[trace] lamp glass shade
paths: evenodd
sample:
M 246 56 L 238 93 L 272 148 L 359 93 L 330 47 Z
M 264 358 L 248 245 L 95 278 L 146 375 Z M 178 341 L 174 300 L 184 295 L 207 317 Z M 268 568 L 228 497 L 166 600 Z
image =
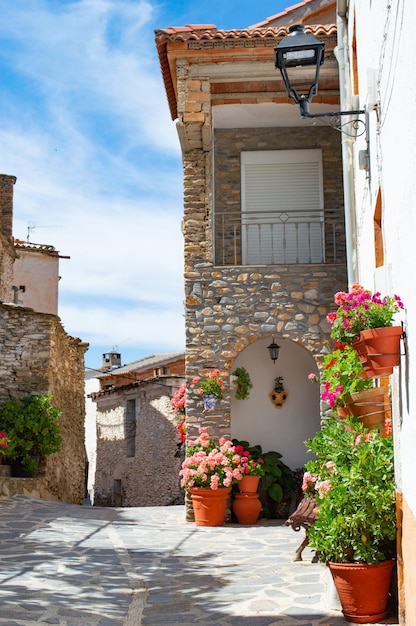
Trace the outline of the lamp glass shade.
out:
M 309 102 L 317 92 L 320 67 L 324 60 L 324 55 L 325 43 L 320 41 L 312 35 L 304 32 L 305 28 L 303 25 L 295 25 L 289 28 L 290 34 L 283 38 L 279 45 L 275 47 L 275 67 L 280 70 L 288 96 L 293 99 L 299 104 L 302 100 Z M 311 71 L 306 74 L 302 68 L 309 67 Z

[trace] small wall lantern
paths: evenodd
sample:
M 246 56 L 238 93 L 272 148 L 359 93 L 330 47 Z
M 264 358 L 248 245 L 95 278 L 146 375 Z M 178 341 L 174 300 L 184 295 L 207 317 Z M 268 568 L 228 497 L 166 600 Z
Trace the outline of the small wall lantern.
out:
M 266 348 L 268 349 L 271 360 L 272 360 L 274 364 L 278 358 L 280 348 L 281 347 L 274 342 L 274 338 L 272 338 L 272 343 Z

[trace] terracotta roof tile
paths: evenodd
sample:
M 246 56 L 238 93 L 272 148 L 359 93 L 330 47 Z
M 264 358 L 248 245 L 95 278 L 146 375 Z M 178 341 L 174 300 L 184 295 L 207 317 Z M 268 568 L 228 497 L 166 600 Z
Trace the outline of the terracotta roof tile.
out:
M 168 59 L 167 48 L 169 42 L 185 43 L 189 41 L 201 41 L 224 40 L 281 38 L 288 34 L 288 26 L 274 27 L 261 27 L 257 25 L 246 29 L 218 30 L 215 25 L 208 24 L 206 25 L 188 25 L 181 27 L 173 27 L 155 30 L 155 40 L 172 120 L 178 117 L 176 96 Z M 305 30 L 316 36 L 330 36 L 336 34 L 336 24 L 329 25 L 305 25 Z M 303 0 L 297 7 L 314 0 Z M 265 21 L 272 21 L 272 17 Z

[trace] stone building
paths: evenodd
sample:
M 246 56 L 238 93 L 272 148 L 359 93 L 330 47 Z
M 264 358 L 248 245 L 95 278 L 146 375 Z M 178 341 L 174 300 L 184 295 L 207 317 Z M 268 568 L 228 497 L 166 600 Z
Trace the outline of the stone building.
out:
M 333 293 L 346 288 L 347 278 L 341 138 L 339 131 L 301 118 L 298 107 L 289 103 L 279 71 L 274 68 L 274 47 L 287 35 L 290 24 L 300 23 L 326 43 L 325 75 L 314 103 L 316 112 L 326 111 L 339 103 L 338 69 L 333 50 L 336 44 L 335 2 L 308 0 L 245 30 L 219 30 L 213 25 L 192 25 L 156 30 L 156 44 L 172 118 L 176 123 L 183 156 L 184 188 L 184 236 L 186 335 L 187 431 L 192 438 L 200 425 L 207 426 L 212 434 L 233 436 L 281 453 L 292 469 L 302 466 L 307 458 L 304 443 L 320 426 L 319 388 L 308 380 L 309 372 L 318 372 L 330 333 L 325 317 L 333 305 Z M 204 413 L 200 400 L 189 388 L 193 377 L 218 367 L 225 381 L 226 393 L 214 413 Z M 230 375 L 237 366 L 245 366 L 254 385 L 248 400 L 235 400 Z M 282 376 L 288 397 L 284 407 L 277 409 L 268 398 L 277 376 Z M 277 362 L 270 361 L 267 348 L 273 341 L 281 347 Z
M 94 505 L 109 506 L 159 506 L 183 503 L 183 494 L 179 484 L 179 474 L 181 459 L 177 427 L 178 421 L 171 407 L 171 398 L 184 381 L 184 352 L 172 352 L 152 355 L 123 366 L 114 364 L 115 353 L 103 354 L 103 369 L 108 369 L 97 376 L 101 390 L 89 395 L 96 404 L 96 435 L 95 476 L 93 492 Z
M 1 292 L 0 315 L 0 402 L 14 397 L 19 398 L 32 394 L 52 394 L 53 404 L 62 411 L 59 421 L 64 444 L 59 452 L 47 457 L 42 475 L 35 479 L 0 478 L 0 495 L 8 496 L 16 492 L 79 504 L 83 502 L 85 489 L 84 406 L 84 354 L 88 346 L 79 339 L 69 336 L 64 330 L 58 315 L 19 305 L 14 300 L 13 264 L 15 257 L 15 249 L 12 238 L 13 188 L 16 180 L 14 176 L 0 175 L 0 278 Z M 26 282 L 30 292 L 32 286 Z M 31 280 L 37 281 L 35 274 Z

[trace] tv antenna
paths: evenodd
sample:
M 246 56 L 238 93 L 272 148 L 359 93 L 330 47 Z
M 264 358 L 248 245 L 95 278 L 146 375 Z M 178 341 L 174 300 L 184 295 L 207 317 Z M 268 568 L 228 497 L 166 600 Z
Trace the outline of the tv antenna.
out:
M 41 228 L 58 228 L 61 226 L 59 225 L 41 226 L 37 226 L 34 222 L 29 222 L 27 226 L 27 235 L 26 242 L 30 244 L 31 235 L 34 230 Z

